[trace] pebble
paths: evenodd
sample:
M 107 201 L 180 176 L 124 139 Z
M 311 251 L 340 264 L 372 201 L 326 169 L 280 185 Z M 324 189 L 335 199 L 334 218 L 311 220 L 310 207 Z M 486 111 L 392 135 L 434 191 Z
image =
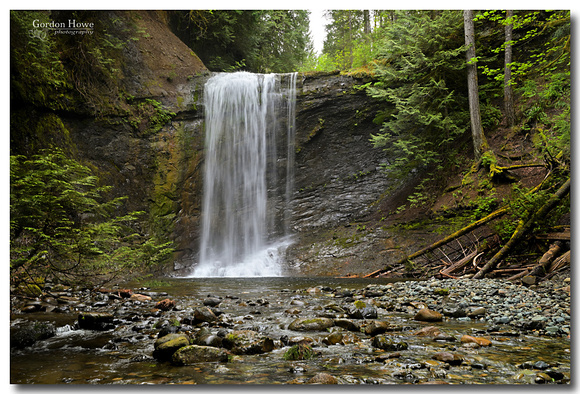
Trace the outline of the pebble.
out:
M 430 309 L 443 314 L 445 318 L 468 322 L 474 319 L 490 324 L 511 327 L 524 331 L 533 331 L 542 335 L 561 336 L 568 335 L 570 323 L 570 296 L 561 288 L 566 280 L 561 283 L 543 282 L 536 285 L 534 289 L 499 279 L 441 279 L 431 279 L 424 281 L 404 281 L 387 284 L 370 284 L 363 291 L 375 294 L 382 292 L 383 296 L 374 298 L 379 302 L 398 300 L 394 307 L 395 311 L 409 313 L 407 305 L 423 304 L 428 305 Z M 443 295 L 438 289 L 446 289 L 449 294 Z

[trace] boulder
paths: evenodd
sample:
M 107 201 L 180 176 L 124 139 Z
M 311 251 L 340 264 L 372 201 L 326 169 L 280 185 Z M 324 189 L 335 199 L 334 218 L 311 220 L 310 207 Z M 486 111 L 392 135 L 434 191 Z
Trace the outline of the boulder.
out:
M 216 297 L 211 297 L 207 298 L 203 301 L 203 305 L 210 307 L 215 307 L 219 305 L 222 301 L 220 298 Z
M 418 313 L 414 316 L 414 320 L 429 322 L 438 322 L 442 321 L 442 316 L 439 312 L 431 310 L 427 308 L 423 308 L 418 311 Z
M 249 330 L 236 330 L 226 335 L 222 342 L 223 347 L 230 350 L 234 354 L 259 354 L 269 352 L 275 349 L 275 345 L 273 340 L 255 331 Z
M 229 357 L 228 351 L 222 348 L 210 347 L 211 346 L 188 345 L 180 348 L 172 355 L 172 363 L 176 365 L 190 365 L 198 363 L 213 362 L 227 362 Z
M 444 362 L 450 365 L 454 366 L 459 365 L 463 362 L 463 358 L 459 355 L 454 353 L 443 351 L 445 352 L 440 352 L 436 353 L 433 355 L 433 359 Z
M 39 340 L 48 339 L 56 334 L 56 328 L 53 323 L 43 322 L 33 322 L 22 326 L 12 329 L 10 335 L 10 346 L 16 348 L 21 349 L 32 345 Z
M 306 382 L 308 384 L 338 384 L 338 379 L 333 376 L 327 373 L 319 373 Z
M 476 343 L 480 346 L 491 346 L 492 342 L 489 340 L 485 338 L 475 337 L 467 335 L 463 335 L 460 340 L 464 343 Z
M 165 299 L 161 301 L 160 301 L 156 304 L 155 308 L 159 309 L 163 311 L 168 311 L 174 308 L 176 304 L 177 303 L 173 300 L 169 299 Z
M 353 320 L 345 319 L 335 319 L 334 321 L 334 325 L 345 329 L 349 331 L 358 332 L 360 331 L 360 327 L 357 323 L 352 321 Z
M 189 345 L 189 339 L 186 334 L 172 333 L 157 339 L 154 346 L 153 358 L 164 361 L 170 360 L 175 352 L 181 348 Z
M 324 344 L 329 345 L 344 344 L 343 341 L 343 334 L 339 332 L 335 332 L 325 337 L 322 341 Z
M 390 328 L 390 324 L 388 322 L 382 321 L 378 321 L 374 320 L 367 324 L 367 325 L 364 330 L 365 334 L 369 335 L 370 336 L 374 336 L 385 333 Z
M 334 321 L 329 318 L 299 318 L 290 323 L 288 329 L 295 331 L 323 331 L 330 327 L 334 326 Z
M 373 338 L 372 342 L 372 346 L 383 350 L 390 351 L 396 351 L 405 350 L 409 347 L 407 343 L 396 338 L 392 338 L 382 335 L 378 335 Z
M 348 316 L 353 319 L 376 319 L 378 315 L 377 309 L 373 307 L 368 306 L 360 307 L 355 306 L 357 305 L 352 305 L 346 309 Z
M 144 302 L 151 301 L 152 299 L 151 297 L 146 295 L 135 293 L 133 293 L 129 298 L 130 300 L 135 301 Z
M 78 326 L 82 329 L 102 331 L 112 329 L 114 328 L 113 319 L 114 319 L 113 315 L 109 313 L 99 312 L 81 312 L 78 317 Z
M 214 313 L 209 307 L 202 307 L 194 310 L 194 317 L 195 321 L 200 322 L 213 322 L 219 319 L 217 317 Z

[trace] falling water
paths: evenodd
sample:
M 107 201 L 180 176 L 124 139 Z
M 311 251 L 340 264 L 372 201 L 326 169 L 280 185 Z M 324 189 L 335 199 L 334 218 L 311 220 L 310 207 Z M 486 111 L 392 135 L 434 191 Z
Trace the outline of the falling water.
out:
M 255 74 L 241 72 L 230 74 L 217 74 L 207 81 L 204 92 L 206 135 L 206 146 L 202 216 L 202 228 L 199 263 L 191 276 L 198 277 L 228 276 L 233 277 L 282 276 L 282 252 L 288 244 L 288 206 L 293 188 L 295 91 L 296 74 Z M 289 82 L 283 87 L 282 80 Z

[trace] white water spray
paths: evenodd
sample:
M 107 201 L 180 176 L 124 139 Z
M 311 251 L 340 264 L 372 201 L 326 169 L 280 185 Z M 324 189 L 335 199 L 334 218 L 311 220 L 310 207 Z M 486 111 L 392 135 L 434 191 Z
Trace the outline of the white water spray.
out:
M 287 86 L 281 86 L 282 74 L 255 74 L 240 72 L 231 74 L 217 74 L 207 81 L 204 92 L 206 135 L 206 147 L 204 178 L 204 192 L 202 210 L 202 228 L 199 263 L 191 276 L 198 277 L 230 276 L 235 277 L 261 277 L 282 275 L 281 255 L 289 243 L 287 230 L 289 219 L 287 205 L 290 200 L 293 187 L 295 92 L 296 74 L 283 75 L 288 82 Z M 285 142 L 285 149 L 279 149 L 279 142 Z M 285 167 L 285 172 L 281 174 L 280 167 Z

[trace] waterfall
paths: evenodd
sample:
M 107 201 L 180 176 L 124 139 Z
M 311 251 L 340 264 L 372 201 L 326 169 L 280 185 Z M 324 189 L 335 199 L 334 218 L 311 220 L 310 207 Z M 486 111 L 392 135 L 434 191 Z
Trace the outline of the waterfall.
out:
M 296 74 L 255 74 L 244 72 L 213 75 L 206 84 L 204 90 L 206 143 L 205 148 L 204 191 L 202 206 L 202 224 L 199 262 L 192 273 L 193 277 L 213 277 L 226 276 L 237 277 L 282 276 L 282 253 L 289 243 L 289 211 L 288 207 L 293 190 L 295 93 Z

